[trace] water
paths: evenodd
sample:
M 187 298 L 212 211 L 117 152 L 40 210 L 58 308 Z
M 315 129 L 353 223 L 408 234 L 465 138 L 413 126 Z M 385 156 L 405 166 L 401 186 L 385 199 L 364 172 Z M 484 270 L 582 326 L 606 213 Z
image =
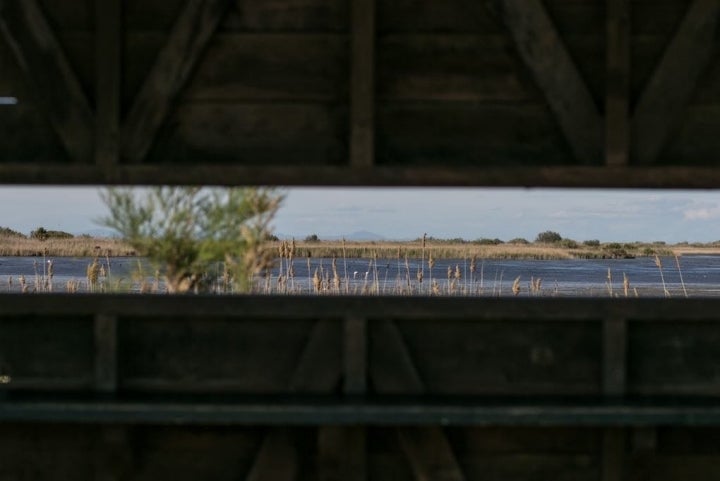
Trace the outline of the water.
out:
M 341 281 L 340 291 L 359 294 L 379 291 L 384 294 L 428 294 L 431 289 L 431 278 L 436 284 L 436 291 L 442 294 L 469 295 L 512 295 L 512 284 L 519 275 L 520 295 L 565 296 L 608 296 L 611 288 L 614 295 L 624 296 L 623 273 L 629 278 L 630 287 L 629 296 L 664 296 L 661 275 L 653 257 L 632 259 L 574 260 L 477 260 L 476 273 L 470 273 L 470 261 L 461 259 L 437 259 L 431 273 L 425 261 L 423 284 L 418 284 L 416 274 L 422 263 L 419 259 L 412 260 L 380 259 L 376 263 L 369 259 L 336 259 L 336 269 Z M 720 295 L 720 256 L 702 255 L 688 255 L 680 258 L 680 272 L 674 258 L 661 258 L 666 289 L 674 297 L 684 296 L 682 280 L 690 297 L 703 297 Z M 308 270 L 308 259 L 303 258 L 293 261 L 294 277 L 284 283 L 277 283 L 280 267 L 278 262 L 270 278 L 259 277 L 256 282 L 258 291 L 272 293 L 280 292 L 299 293 L 315 292 L 312 277 L 317 270 L 325 285 L 333 289 L 332 259 L 311 258 Z M 35 287 L 35 279 L 42 280 L 44 259 L 37 257 L 0 257 L 0 292 L 16 292 L 20 290 L 19 278 L 22 274 L 32 291 Z M 100 278 L 110 290 L 119 283 L 124 290 L 138 290 L 137 276 L 133 274 L 142 264 L 148 282 L 152 283 L 154 270 L 146 261 L 136 258 L 110 258 L 110 278 Z M 92 258 L 59 258 L 53 258 L 53 292 L 64 292 L 68 281 L 80 281 L 80 292 L 87 291 L 86 270 Z M 531 293 L 529 281 L 541 278 L 541 289 Z M 608 268 L 612 277 L 612 284 L 608 287 Z M 455 279 L 456 265 L 460 272 L 460 279 Z M 287 264 L 283 262 L 282 273 L 287 274 Z M 214 269 L 214 275 L 220 275 L 220 269 Z M 448 266 L 452 272 L 448 281 Z M 103 266 L 107 260 L 101 259 Z M 408 287 L 408 269 L 410 282 Z

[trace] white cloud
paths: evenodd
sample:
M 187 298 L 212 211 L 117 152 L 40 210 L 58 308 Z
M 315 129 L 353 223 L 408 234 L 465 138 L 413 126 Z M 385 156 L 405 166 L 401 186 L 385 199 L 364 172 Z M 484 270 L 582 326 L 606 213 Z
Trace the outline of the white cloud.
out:
M 714 207 L 704 207 L 692 209 L 684 210 L 683 215 L 684 219 L 689 220 L 708 220 L 713 219 L 720 218 L 720 206 L 716 206 Z

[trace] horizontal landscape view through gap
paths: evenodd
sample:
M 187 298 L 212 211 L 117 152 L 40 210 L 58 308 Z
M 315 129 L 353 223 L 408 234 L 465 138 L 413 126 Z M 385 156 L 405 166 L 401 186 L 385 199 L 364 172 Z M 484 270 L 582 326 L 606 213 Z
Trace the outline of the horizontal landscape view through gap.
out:
M 312 295 L 501 296 L 706 297 L 720 295 L 720 243 L 714 218 L 720 214 L 720 203 L 712 192 L 651 192 L 499 190 L 383 189 L 165 188 L 147 189 L 68 189 L 65 195 L 43 194 L 41 189 L 30 189 L 35 200 L 22 214 L 23 222 L 13 222 L 11 213 L 0 212 L 8 225 L 0 225 L 0 293 L 163 293 Z M 74 212 L 71 205 L 50 224 L 42 214 L 51 205 L 63 204 L 63 199 L 84 199 L 84 208 Z M 90 218 L 81 233 L 77 227 L 82 216 Z M 13 188 L 15 198 L 25 193 Z M 629 232 L 617 234 L 624 225 Z

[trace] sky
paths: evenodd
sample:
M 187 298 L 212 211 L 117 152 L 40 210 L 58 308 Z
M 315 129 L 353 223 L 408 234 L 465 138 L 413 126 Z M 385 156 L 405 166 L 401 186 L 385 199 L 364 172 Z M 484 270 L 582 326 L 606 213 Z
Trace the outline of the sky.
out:
M 313 233 L 323 238 L 346 236 L 363 231 L 371 232 L 387 239 L 415 239 L 425 234 L 439 238 L 461 237 L 470 240 L 486 237 L 507 240 L 520 237 L 533 240 L 540 231 L 553 230 L 570 239 L 628 242 L 632 241 L 707 242 L 720 240 L 720 191 L 602 190 L 574 189 L 522 189 L 318 188 L 285 188 L 287 197 L 274 221 L 275 232 L 283 236 L 293 236 L 300 239 Z M 83 233 L 100 234 L 104 229 L 95 221 L 107 213 L 99 195 L 99 189 L 90 187 L 0 187 L 0 225 L 26 233 L 40 226 L 79 234 Z

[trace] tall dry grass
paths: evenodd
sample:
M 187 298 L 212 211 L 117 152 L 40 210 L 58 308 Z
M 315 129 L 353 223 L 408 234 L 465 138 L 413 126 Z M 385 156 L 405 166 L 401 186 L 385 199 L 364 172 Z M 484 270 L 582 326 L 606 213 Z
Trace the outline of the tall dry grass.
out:
M 48 239 L 43 241 L 36 239 L 12 237 L 0 237 L 0 256 L 36 256 L 71 257 L 120 256 L 132 256 L 136 255 L 133 249 L 121 241 L 116 239 L 79 237 L 68 239 Z

